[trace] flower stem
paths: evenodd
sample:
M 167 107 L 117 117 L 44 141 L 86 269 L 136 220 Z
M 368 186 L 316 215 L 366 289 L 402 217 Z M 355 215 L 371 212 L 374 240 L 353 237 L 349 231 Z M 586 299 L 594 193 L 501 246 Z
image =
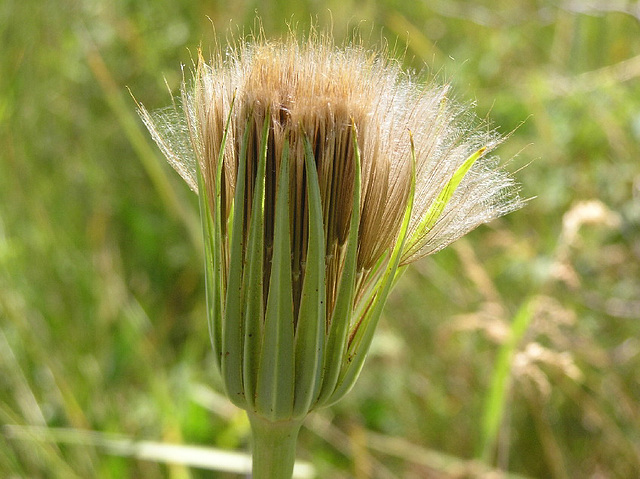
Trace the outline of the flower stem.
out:
M 291 479 L 293 472 L 297 439 L 302 422 L 298 420 L 272 422 L 249 413 L 249 418 L 251 427 L 253 443 L 252 479 Z

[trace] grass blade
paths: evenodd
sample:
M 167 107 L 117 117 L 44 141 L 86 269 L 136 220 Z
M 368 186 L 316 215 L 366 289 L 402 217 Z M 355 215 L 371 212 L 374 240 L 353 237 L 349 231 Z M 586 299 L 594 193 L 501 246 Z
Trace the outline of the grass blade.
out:
M 491 460 L 491 456 L 497 439 L 505 408 L 510 382 L 511 367 L 516 349 L 527 329 L 533 316 L 533 300 L 529 298 L 520 308 L 513 319 L 511 326 L 510 335 L 507 341 L 503 343 L 498 353 L 490 388 L 486 396 L 481 426 L 481 439 L 479 447 L 478 457 L 488 464 Z

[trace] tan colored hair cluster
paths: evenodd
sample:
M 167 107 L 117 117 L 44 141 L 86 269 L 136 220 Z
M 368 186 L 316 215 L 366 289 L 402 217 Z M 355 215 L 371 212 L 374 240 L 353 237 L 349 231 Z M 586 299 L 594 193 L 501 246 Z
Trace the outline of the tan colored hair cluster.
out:
M 325 227 L 328 310 L 337 288 L 347 238 L 354 186 L 354 134 L 360 149 L 362 182 L 358 242 L 358 267 L 361 290 L 369 283 L 368 273 L 384 258 L 396 241 L 408 199 L 412 176 L 415 171 L 415 198 L 402 265 L 439 250 L 478 225 L 519 207 L 512 180 L 485 155 L 499 143 L 499 137 L 478 124 L 473 116 L 447 98 L 447 87 L 424 86 L 402 71 L 396 61 L 354 45 L 336 48 L 329 37 L 313 34 L 302 42 L 290 36 L 285 42 L 270 42 L 260 37 L 238 45 L 223 56 L 220 52 L 208 64 L 200 55 L 192 83 L 185 83 L 182 94 L 183 112 L 162 111 L 154 116 L 142 108 L 142 118 L 167 157 L 193 190 L 197 190 L 195 160 L 204 174 L 209 200 L 213 202 L 218 158 L 224 158 L 222 191 L 225 216 L 229 215 L 234 193 L 239 152 L 245 133 L 248 137 L 245 205 L 251 205 L 264 119 L 269 116 L 265 205 L 265 264 L 269 264 L 273 229 L 273 216 L 280 159 L 286 142 L 290 151 L 290 208 L 294 302 L 298 304 L 304 273 L 308 229 L 304 161 L 304 138 L 310 140 L 318 171 Z M 440 193 L 463 163 L 479 149 L 485 157 L 474 163 L 431 228 L 420 228 Z M 230 130 L 222 156 L 219 150 L 230 113 Z

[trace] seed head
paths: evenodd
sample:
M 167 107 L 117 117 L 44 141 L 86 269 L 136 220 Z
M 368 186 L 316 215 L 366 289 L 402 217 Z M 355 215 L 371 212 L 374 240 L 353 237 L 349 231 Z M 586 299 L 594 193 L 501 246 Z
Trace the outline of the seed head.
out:
M 441 249 L 480 224 L 517 209 L 521 204 L 512 180 L 487 154 L 501 142 L 499 136 L 478 123 L 466 109 L 447 98 L 448 88 L 421 84 L 382 52 L 370 52 L 355 43 L 338 49 L 328 37 L 312 33 L 305 41 L 270 42 L 260 37 L 238 44 L 224 55 L 218 51 L 209 64 L 199 55 L 192 81 L 182 83 L 181 107 L 150 113 L 141 106 L 141 117 L 172 166 L 199 195 L 207 245 L 207 265 L 212 339 L 230 396 L 239 405 L 274 420 L 305 414 L 309 409 L 339 399 L 355 382 L 391 283 L 404 265 Z

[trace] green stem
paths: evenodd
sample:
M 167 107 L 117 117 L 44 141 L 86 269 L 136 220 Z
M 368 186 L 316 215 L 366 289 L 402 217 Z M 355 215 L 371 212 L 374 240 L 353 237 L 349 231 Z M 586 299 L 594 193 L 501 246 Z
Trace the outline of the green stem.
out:
M 297 420 L 272 422 L 249 413 L 253 442 L 252 479 L 292 479 L 297 439 L 302 422 Z

